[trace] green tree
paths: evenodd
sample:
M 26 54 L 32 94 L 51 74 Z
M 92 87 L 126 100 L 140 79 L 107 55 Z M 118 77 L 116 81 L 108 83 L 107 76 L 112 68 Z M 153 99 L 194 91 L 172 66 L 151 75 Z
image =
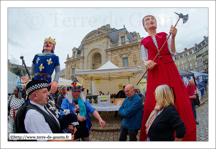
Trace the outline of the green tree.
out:
M 14 74 L 21 76 L 19 77 L 24 76 L 27 74 L 27 73 L 25 69 L 21 67 L 16 67 L 18 66 L 15 67 L 11 67 L 10 70 L 11 72 L 16 73 Z M 21 74 L 21 70 L 22 68 L 22 72 Z

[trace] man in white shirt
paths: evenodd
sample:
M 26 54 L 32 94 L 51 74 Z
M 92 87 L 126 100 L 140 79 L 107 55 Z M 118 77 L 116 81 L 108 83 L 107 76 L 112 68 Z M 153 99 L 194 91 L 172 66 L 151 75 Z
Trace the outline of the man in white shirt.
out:
M 25 129 L 28 133 L 62 133 L 62 129 L 61 129 L 59 121 L 55 115 L 47 108 L 46 104 L 50 94 L 48 91 L 48 85 L 47 81 L 43 80 L 32 80 L 27 84 L 26 88 L 26 92 L 30 100 L 30 102 L 27 106 L 26 113 L 24 121 Z M 66 141 L 70 141 L 74 140 L 74 135 L 72 135 L 70 140 L 64 140 Z M 59 141 L 57 140 L 52 140 L 54 141 Z M 63 140 L 58 140 L 61 141 L 65 141 Z M 52 141 L 51 140 L 47 140 L 50 141 Z

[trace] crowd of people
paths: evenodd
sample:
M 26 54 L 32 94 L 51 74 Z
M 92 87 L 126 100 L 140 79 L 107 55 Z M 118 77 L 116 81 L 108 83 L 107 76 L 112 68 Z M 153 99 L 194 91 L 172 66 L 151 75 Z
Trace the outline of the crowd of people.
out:
M 71 85 L 67 86 L 60 86 L 58 89 L 59 93 L 57 99 L 57 103 L 62 109 L 67 111 L 66 115 L 61 109 L 59 116 L 47 107 L 47 101 L 50 95 L 48 91 L 48 85 L 47 81 L 41 80 L 33 80 L 28 83 L 26 87 L 26 93 L 27 97 L 30 101 L 27 107 L 27 112 L 25 112 L 24 127 L 27 133 L 65 133 L 63 132 L 71 133 L 71 140 L 60 140 L 63 141 L 90 141 L 89 138 L 90 130 L 92 126 L 91 120 L 89 114 L 93 114 L 103 128 L 105 127 L 106 123 L 101 117 L 99 113 L 94 109 L 86 98 L 83 92 L 85 88 L 77 82 L 75 82 Z M 146 127 L 147 141 L 181 141 L 186 133 L 186 128 L 184 122 L 180 117 L 177 110 L 174 105 L 174 95 L 169 86 L 167 85 L 158 85 L 154 92 L 156 104 L 152 112 L 151 112 L 145 125 Z M 130 141 L 137 141 L 137 135 L 142 125 L 143 110 L 142 97 L 137 92 L 133 85 L 129 84 L 124 86 L 125 99 L 118 111 L 119 114 L 122 118 L 120 129 L 119 141 L 126 141 L 128 134 Z M 11 95 L 8 100 L 10 108 L 8 112 L 11 126 L 10 130 L 13 130 L 9 133 L 19 132 L 19 130 L 14 129 L 14 119 L 19 108 L 26 102 L 24 98 L 21 97 L 21 93 L 18 98 L 19 87 L 14 87 L 14 95 Z M 192 79 L 191 79 L 186 87 L 190 98 L 192 100 L 197 89 Z M 74 120 L 75 116 L 78 122 L 78 127 L 76 127 L 72 124 Z M 193 106 L 193 101 L 191 101 L 195 120 L 196 118 L 196 112 Z M 175 131 L 177 135 L 173 135 Z M 45 140 L 49 142 L 53 140 Z M 18 122 L 21 119 L 17 118 Z M 63 119 L 62 116 L 66 116 Z M 54 141 L 60 141 L 59 139 Z
M 115 98 L 125 98 L 118 111 L 119 114 L 122 118 L 120 129 L 119 141 L 126 141 L 128 134 L 130 141 L 136 141 L 138 132 L 140 129 L 140 136 L 139 141 L 196 141 L 196 124 L 200 124 L 196 120 L 196 107 L 194 103 L 195 94 L 198 94 L 198 90 L 193 80 L 190 80 L 188 85 L 185 87 L 173 60 L 171 55 L 175 55 L 175 37 L 177 33 L 177 29 L 171 25 L 170 34 L 172 38 L 167 41 L 168 36 L 165 32 L 156 33 L 157 23 L 155 17 L 151 15 L 147 15 L 142 20 L 143 26 L 149 35 L 141 41 L 142 60 L 144 65 L 148 68 L 147 85 L 147 89 L 145 95 L 141 94 L 139 89 L 135 89 L 132 84 L 125 85 L 117 94 Z M 19 94 L 19 88 L 14 88 L 14 95 L 10 96 L 8 100 L 8 112 L 11 132 L 20 133 L 64 133 L 66 132 L 71 134 L 71 139 L 62 141 L 90 141 L 89 136 L 90 130 L 92 126 L 90 115 L 91 114 L 95 117 L 102 128 L 106 127 L 106 123 L 101 117 L 99 113 L 91 105 L 85 96 L 83 92 L 85 88 L 78 82 L 74 81 L 71 85 L 58 87 L 58 82 L 60 74 L 60 70 L 59 57 L 54 54 L 55 47 L 56 43 L 55 39 L 49 38 L 45 39 L 42 53 L 36 54 L 32 62 L 31 70 L 30 74 L 34 76 L 32 80 L 28 82 L 25 88 L 26 93 L 23 94 L 27 97 L 22 98 Z M 167 42 L 161 52 L 157 55 L 159 50 L 165 42 Z M 53 82 L 51 76 L 55 69 L 55 74 Z M 98 94 L 103 95 L 102 90 Z M 51 97 L 55 97 L 51 101 L 50 100 Z M 50 106 L 54 104 L 57 107 Z M 44 140 L 48 142 L 53 140 Z

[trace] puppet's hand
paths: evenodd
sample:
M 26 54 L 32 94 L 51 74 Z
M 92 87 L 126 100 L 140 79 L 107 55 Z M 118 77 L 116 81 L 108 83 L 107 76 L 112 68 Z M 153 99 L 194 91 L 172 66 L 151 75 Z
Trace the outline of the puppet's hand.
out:
M 171 27 L 171 28 L 169 33 L 173 36 L 170 36 L 174 39 L 177 33 L 177 29 L 175 27 L 174 28 L 172 24 Z
M 57 90 L 57 82 L 55 81 L 52 82 L 48 85 L 51 85 L 51 90 L 50 91 L 51 93 L 55 93 Z
M 30 81 L 31 79 L 31 77 L 26 76 L 22 76 L 24 77 L 21 77 L 21 83 L 24 84 Z
M 150 70 L 154 68 L 157 64 L 156 62 L 155 64 L 155 62 L 151 60 L 146 60 L 148 61 L 144 61 L 145 66 L 149 68 L 147 69 L 151 69 Z

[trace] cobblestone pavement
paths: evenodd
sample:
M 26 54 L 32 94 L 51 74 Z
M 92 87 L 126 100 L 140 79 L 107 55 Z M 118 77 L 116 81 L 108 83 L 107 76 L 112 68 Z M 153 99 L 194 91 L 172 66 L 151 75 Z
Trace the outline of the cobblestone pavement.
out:
M 122 119 L 120 115 L 117 115 L 117 117 L 114 117 L 115 113 L 113 112 L 100 112 L 100 114 L 104 121 L 106 121 L 106 126 L 103 130 L 100 126 L 97 119 L 92 115 L 90 115 L 92 122 L 92 128 L 90 136 L 90 140 L 93 141 L 118 141 L 118 138 L 120 134 L 120 130 L 119 132 L 121 121 Z M 207 100 L 208 98 L 207 96 L 203 96 L 201 100 L 201 104 L 198 108 L 197 106 L 197 119 L 199 122 L 199 124 L 197 126 L 197 141 L 208 141 L 208 104 Z M 139 138 L 139 134 L 138 132 L 137 139 L 138 140 Z M 129 139 L 130 138 L 126 139 L 129 140 Z
M 208 141 L 208 116 L 209 118 L 208 113 L 208 102 L 205 102 L 204 104 L 197 108 L 197 120 L 199 123 L 199 125 L 197 125 L 197 141 Z

